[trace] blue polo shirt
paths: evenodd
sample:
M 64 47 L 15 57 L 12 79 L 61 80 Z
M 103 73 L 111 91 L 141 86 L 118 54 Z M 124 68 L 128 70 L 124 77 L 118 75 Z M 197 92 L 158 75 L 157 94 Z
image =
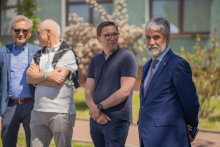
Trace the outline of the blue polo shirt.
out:
M 121 48 L 118 45 L 118 47 L 106 60 L 104 52 L 100 54 L 93 57 L 90 63 L 87 77 L 95 79 L 95 83 L 96 83 L 94 92 L 93 97 L 95 104 L 98 104 L 120 89 L 121 85 L 120 81 L 121 77 L 131 77 L 136 78 L 137 75 L 138 65 L 136 58 L 132 52 L 126 50 Z M 126 99 L 121 103 L 108 109 L 102 111 L 112 119 L 112 120 L 116 119 L 120 119 L 127 120 L 131 123 L 132 123 L 132 101 L 133 89 L 130 94 L 127 99 Z

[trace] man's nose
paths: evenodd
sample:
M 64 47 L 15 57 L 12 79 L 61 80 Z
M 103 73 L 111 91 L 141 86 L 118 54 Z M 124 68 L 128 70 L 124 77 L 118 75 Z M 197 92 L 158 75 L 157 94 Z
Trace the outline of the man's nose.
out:
M 19 33 L 19 35 L 24 35 L 22 29 Z
M 113 33 L 110 38 L 110 40 L 115 40 Z
M 155 45 L 155 41 L 152 37 L 150 40 L 150 45 L 152 45 L 150 46 Z

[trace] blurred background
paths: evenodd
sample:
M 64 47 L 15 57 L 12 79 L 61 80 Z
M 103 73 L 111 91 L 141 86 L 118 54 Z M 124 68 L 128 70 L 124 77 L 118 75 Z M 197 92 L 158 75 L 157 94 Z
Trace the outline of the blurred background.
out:
M 220 90 L 219 50 L 220 36 L 218 33 L 220 30 L 220 0 L 0 0 L 0 46 L 12 43 L 11 30 L 11 23 L 14 17 L 19 14 L 27 16 L 34 22 L 34 26 L 31 39 L 28 41 L 33 44 L 38 44 L 36 31 L 39 23 L 47 19 L 54 19 L 61 27 L 61 38 L 65 39 L 73 48 L 79 58 L 80 78 L 81 89 L 75 90 L 74 99 L 77 111 L 77 118 L 89 120 L 88 108 L 85 102 L 83 88 L 85 84 L 88 66 L 90 61 L 93 56 L 99 54 L 103 49 L 96 39 L 96 28 L 99 23 L 106 20 L 113 20 L 119 27 L 120 38 L 119 41 L 120 46 L 134 53 L 138 60 L 139 66 L 138 76 L 135 85 L 135 90 L 133 98 L 133 118 L 136 123 L 138 119 L 139 103 L 139 89 L 143 66 L 150 58 L 145 49 L 145 36 L 144 27 L 146 22 L 154 16 L 162 16 L 170 22 L 171 38 L 169 46 L 175 53 L 180 55 L 190 63 L 193 73 L 193 80 L 196 86 L 201 106 L 200 110 L 199 119 L 200 123 L 199 128 L 203 130 L 220 131 L 220 98 L 219 94 Z

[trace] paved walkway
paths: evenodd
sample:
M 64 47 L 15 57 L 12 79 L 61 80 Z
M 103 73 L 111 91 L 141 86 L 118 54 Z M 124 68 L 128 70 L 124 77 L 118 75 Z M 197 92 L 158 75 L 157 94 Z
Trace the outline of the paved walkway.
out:
M 192 143 L 192 147 L 220 147 L 220 133 L 215 133 L 200 131 L 197 136 L 196 140 Z M 84 142 L 92 143 L 89 130 L 89 121 L 87 120 L 77 119 L 75 125 L 73 135 L 73 141 Z M 137 125 L 131 125 L 129 131 L 128 137 L 126 143 L 126 147 L 137 147 L 139 146 L 138 133 L 138 129 Z M 21 126 L 19 132 L 21 133 L 25 133 L 24 132 L 22 125 Z
M 220 133 L 213 133 L 200 131 L 197 136 L 195 141 L 192 143 L 192 147 L 220 147 Z M 76 140 L 80 140 L 91 141 L 91 139 L 89 131 L 89 121 L 83 120 L 77 120 L 74 128 L 73 139 Z M 138 147 L 139 145 L 138 133 L 138 129 L 137 125 L 131 125 L 129 131 L 128 137 L 126 142 L 126 146 L 129 147 Z

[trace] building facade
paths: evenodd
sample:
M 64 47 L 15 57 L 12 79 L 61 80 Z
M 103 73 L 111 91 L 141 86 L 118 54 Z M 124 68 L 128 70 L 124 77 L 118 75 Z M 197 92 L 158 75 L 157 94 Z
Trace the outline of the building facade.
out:
M 195 38 L 196 34 L 199 34 L 201 38 L 201 42 L 207 47 L 211 47 L 210 35 L 213 35 L 216 28 L 219 33 L 220 31 L 220 10 L 219 8 L 220 4 L 220 0 L 124 0 L 127 5 L 127 13 L 129 16 L 128 24 L 132 25 L 141 26 L 154 16 L 161 16 L 165 18 L 170 22 L 171 26 L 171 33 L 170 48 L 175 52 L 179 52 L 182 45 L 187 52 L 191 52 L 196 42 Z M 68 13 L 77 13 L 79 16 L 84 18 L 84 21 L 96 26 L 100 23 L 100 18 L 93 8 L 89 8 L 89 4 L 86 4 L 85 0 L 34 0 L 41 11 L 36 13 L 37 17 L 42 20 L 48 19 L 52 19 L 62 26 L 72 24 L 68 20 Z M 0 42 L 4 45 L 12 42 L 12 39 L 10 35 L 10 26 L 12 19 L 18 14 L 14 11 L 18 8 L 17 3 L 23 0 L 1 0 L 0 11 L 1 20 L 0 21 Z M 114 0 L 96 0 L 105 9 L 107 13 L 111 14 L 114 9 Z M 220 43 L 220 35 L 217 35 L 217 42 Z M 65 29 L 61 29 L 62 31 Z

